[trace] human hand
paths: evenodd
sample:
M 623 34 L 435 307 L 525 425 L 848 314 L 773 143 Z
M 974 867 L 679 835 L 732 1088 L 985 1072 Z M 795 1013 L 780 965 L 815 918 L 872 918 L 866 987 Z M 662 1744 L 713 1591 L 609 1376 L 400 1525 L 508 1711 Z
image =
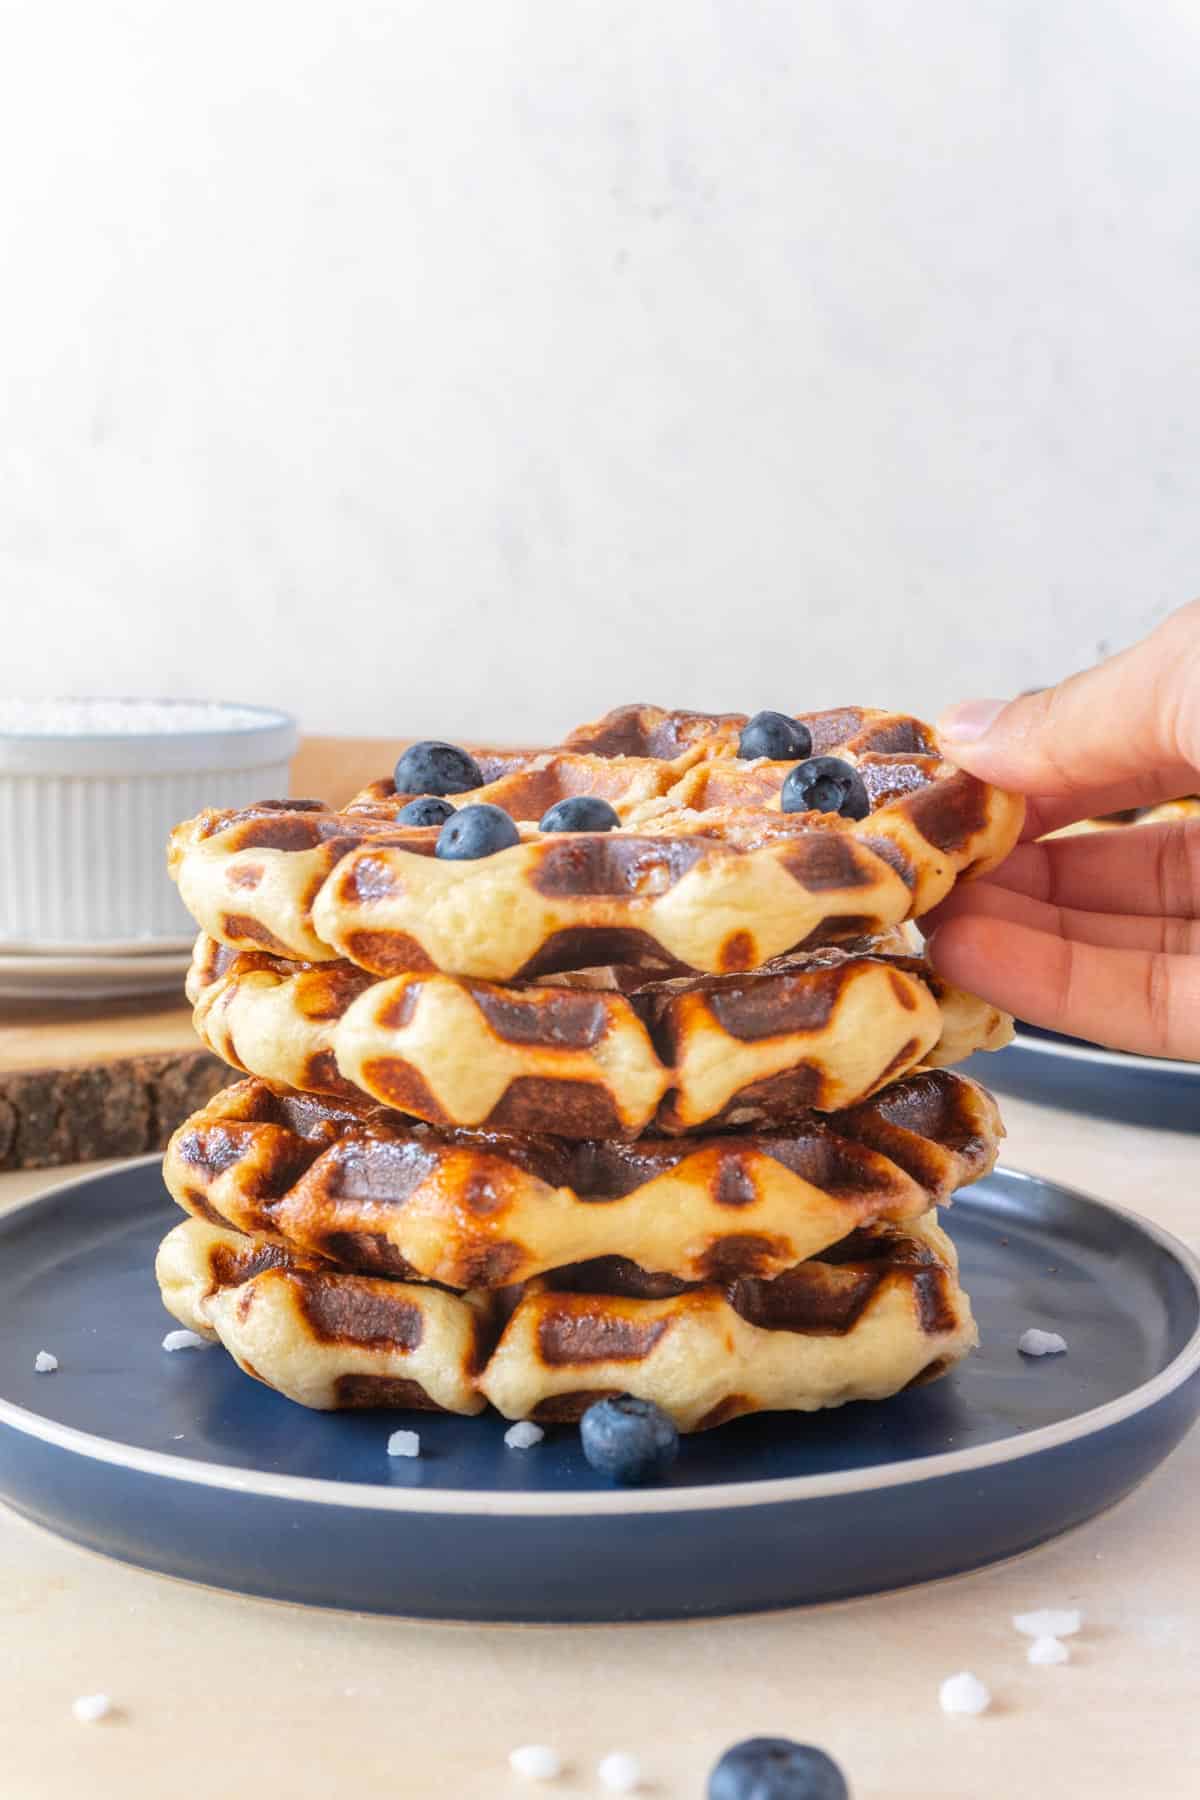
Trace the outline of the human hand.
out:
M 1008 703 L 976 701 L 951 709 L 938 724 L 941 746 L 948 759 L 986 780 L 1030 796 L 1023 841 L 1000 868 L 976 884 L 962 884 L 922 923 L 933 963 L 947 979 L 1036 1025 L 1140 1053 L 1200 1061 L 1200 818 L 1033 842 L 1072 822 L 1200 792 L 1200 601 L 1170 616 L 1140 644 L 1057 686 Z

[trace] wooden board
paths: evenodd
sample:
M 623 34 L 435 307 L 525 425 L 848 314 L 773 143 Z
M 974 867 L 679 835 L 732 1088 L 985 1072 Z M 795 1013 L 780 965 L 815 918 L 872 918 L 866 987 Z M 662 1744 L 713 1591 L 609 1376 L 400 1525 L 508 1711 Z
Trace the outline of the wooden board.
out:
M 0 1170 L 27 1169 L 143 1153 L 163 1148 L 173 1129 L 236 1075 L 197 1043 L 187 1006 L 160 999 L 4 1007 L 0 1017 Z M 307 738 L 301 741 L 292 769 L 291 793 L 339 804 L 392 768 L 407 739 Z
M 20 1008 L 6 1006 L 0 1024 L 0 1169 L 36 1168 L 163 1149 L 172 1131 L 234 1075 L 223 1063 L 199 1046 L 192 1029 L 190 1009 L 174 1002 L 135 1000 Z
M 300 742 L 291 770 L 291 792 L 294 796 L 319 799 L 334 807 L 344 804 L 374 780 L 391 775 L 397 759 L 411 739 L 358 739 L 307 737 Z

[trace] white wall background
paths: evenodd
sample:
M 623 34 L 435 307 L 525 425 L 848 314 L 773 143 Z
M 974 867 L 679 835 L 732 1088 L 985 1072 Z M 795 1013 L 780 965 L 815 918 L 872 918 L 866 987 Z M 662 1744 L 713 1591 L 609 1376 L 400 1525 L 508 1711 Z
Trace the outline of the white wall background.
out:
M 0 0 L 0 690 L 212 694 L 288 705 L 313 729 L 535 739 L 626 698 L 749 709 L 861 699 L 931 711 L 961 693 L 1011 691 L 1092 660 L 1200 589 L 1200 0 L 343 0 Z

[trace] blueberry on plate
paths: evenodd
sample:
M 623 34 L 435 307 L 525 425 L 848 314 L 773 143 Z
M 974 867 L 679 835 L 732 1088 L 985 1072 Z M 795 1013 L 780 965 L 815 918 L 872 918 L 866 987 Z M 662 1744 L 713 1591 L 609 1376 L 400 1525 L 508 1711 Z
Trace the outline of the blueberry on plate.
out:
M 435 845 L 435 856 L 447 860 L 478 860 L 518 844 L 520 837 L 517 827 L 508 813 L 489 802 L 461 807 L 443 825 Z
M 446 799 L 433 796 L 423 796 L 409 802 L 398 811 L 395 822 L 400 825 L 425 827 L 441 825 L 454 815 L 455 809 Z
M 738 757 L 747 760 L 765 757 L 775 761 L 809 757 L 812 750 L 812 737 L 808 727 L 796 719 L 776 711 L 764 710 L 755 714 L 744 727 L 739 740 Z
M 460 747 L 437 741 L 421 741 L 410 746 L 401 756 L 395 765 L 394 778 L 397 793 L 436 796 L 464 793 L 485 785 L 483 775 L 473 758 Z
M 583 1415 L 580 1428 L 584 1457 L 593 1468 L 626 1486 L 645 1482 L 665 1472 L 678 1457 L 679 1433 L 672 1419 L 654 1403 L 628 1394 L 596 1401 Z
M 834 756 L 818 756 L 799 763 L 787 776 L 781 792 L 781 807 L 784 812 L 818 811 L 838 814 L 849 819 L 863 819 L 870 811 L 870 800 L 861 777 L 852 765 Z
M 549 808 L 539 821 L 539 829 L 545 832 L 607 832 L 619 826 L 620 820 L 614 808 L 605 800 L 597 796 L 578 795 L 562 799 Z
M 850 1800 L 847 1783 L 836 1763 L 822 1750 L 784 1738 L 758 1737 L 739 1742 L 724 1753 L 709 1778 L 707 1800 Z

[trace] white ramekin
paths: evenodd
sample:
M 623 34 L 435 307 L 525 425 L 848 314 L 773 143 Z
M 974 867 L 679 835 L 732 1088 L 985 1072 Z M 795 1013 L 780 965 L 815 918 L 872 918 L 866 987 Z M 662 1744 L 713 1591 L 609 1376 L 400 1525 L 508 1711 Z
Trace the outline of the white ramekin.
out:
M 188 938 L 196 930 L 165 872 L 165 844 L 172 826 L 208 806 L 228 807 L 286 795 L 298 733 L 294 720 L 273 710 L 221 702 L 74 699 L 58 701 L 0 701 L 0 945 L 30 951 L 49 946 L 151 944 Z

